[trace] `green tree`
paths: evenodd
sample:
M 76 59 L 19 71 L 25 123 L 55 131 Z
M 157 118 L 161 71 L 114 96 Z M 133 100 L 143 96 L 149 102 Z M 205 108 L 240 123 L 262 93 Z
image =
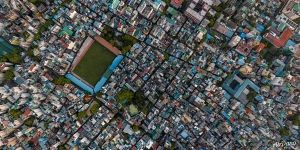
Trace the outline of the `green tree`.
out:
M 215 22 L 215 20 L 214 19 L 210 19 L 209 22 L 208 27 L 212 28 L 214 26 Z
M 252 102 L 255 101 L 255 96 L 256 98 L 257 94 L 254 90 L 250 89 L 250 90 L 246 97 L 247 97 L 248 100 Z
M 166 6 L 169 6 L 171 2 L 171 0 L 163 0 L 166 4 Z
M 32 117 L 28 118 L 28 119 L 24 121 L 24 123 L 26 126 L 31 127 L 33 125 L 35 118 L 36 117 Z
M 127 34 L 123 34 L 122 39 L 122 40 L 126 42 L 126 45 L 130 45 L 135 43 L 138 41 L 132 36 Z
M 175 148 L 175 142 L 172 141 L 171 143 L 170 150 L 174 150 Z
M 138 110 L 136 106 L 132 104 L 129 106 L 129 111 L 132 116 L 136 115 L 137 113 L 138 115 Z
M 56 148 L 58 148 L 58 150 L 66 150 L 68 149 L 64 146 L 66 145 L 60 145 Z
M 27 56 L 29 56 L 32 60 L 36 61 L 40 61 L 39 57 L 35 56 L 34 53 L 34 49 L 31 49 L 27 51 Z
M 91 104 L 93 104 L 90 109 L 90 111 L 92 114 L 96 114 L 98 111 L 100 107 L 100 104 L 99 103 L 95 101 L 95 102 Z
M 18 53 L 14 52 L 14 53 L 9 54 L 6 56 L 9 62 L 16 64 L 20 64 L 22 62 L 22 58 L 21 57 Z
M 147 114 L 149 111 L 151 107 L 151 103 L 149 101 L 144 95 L 143 93 L 138 91 L 138 92 L 135 93 L 133 99 L 132 98 L 132 103 L 137 106 L 140 111 L 141 111 L 145 114 Z
M 140 131 L 141 130 L 139 126 L 134 124 L 133 126 L 132 124 L 132 128 L 134 132 Z
M 18 109 L 10 109 L 12 110 L 8 110 L 10 111 L 8 112 L 11 117 L 16 120 L 16 119 L 20 118 L 20 117 L 22 113 L 22 111 Z
M 45 129 L 48 129 L 49 125 L 48 121 L 47 123 L 46 121 L 44 124 Z
M 170 56 L 167 52 L 164 52 L 164 58 L 167 62 L 169 60 Z
M 4 74 L 4 79 L 5 81 L 9 81 L 13 80 L 13 79 L 15 76 L 13 70 L 14 69 L 11 69 L 7 70 Z
M 130 50 L 132 46 L 133 45 L 128 45 L 124 47 L 122 47 L 122 53 L 124 54 L 128 52 L 129 50 L 130 52 Z
M 134 93 L 130 90 L 124 89 L 120 91 L 116 96 L 117 101 L 121 104 L 123 105 L 131 102 L 134 96 Z
M 288 120 L 292 122 L 293 125 L 300 126 L 300 112 L 298 112 L 294 114 L 287 117 Z
M 228 4 L 224 2 L 221 3 L 217 6 L 212 6 L 213 9 L 218 12 L 221 12 L 227 8 Z
M 7 62 L 8 60 L 5 56 L 1 56 L 0 58 L 0 62 Z
M 98 97 L 103 97 L 101 96 L 105 93 L 99 92 L 95 95 Z
M 47 30 L 48 30 L 49 27 L 53 25 L 54 25 L 54 21 L 50 20 L 46 20 L 46 22 L 40 25 L 38 29 L 38 32 L 35 34 L 34 39 L 35 40 L 39 40 L 41 38 L 41 34 Z
M 134 94 L 133 103 L 139 106 L 144 106 L 144 102 L 146 98 L 144 97 L 143 93 L 139 92 L 137 92 Z
M 82 119 L 87 117 L 87 115 L 86 111 L 81 111 L 77 113 L 77 117 L 79 121 L 80 120 L 81 122 Z
M 54 78 L 53 83 L 54 83 L 58 85 L 62 85 L 71 83 L 71 81 L 63 76 L 58 76 L 60 77 Z
M 44 0 L 30 0 L 28 1 L 35 5 L 38 5 L 46 3 L 44 1 Z
M 289 128 L 288 127 L 284 127 L 280 129 L 279 128 L 279 132 L 281 136 L 289 136 L 290 134 Z

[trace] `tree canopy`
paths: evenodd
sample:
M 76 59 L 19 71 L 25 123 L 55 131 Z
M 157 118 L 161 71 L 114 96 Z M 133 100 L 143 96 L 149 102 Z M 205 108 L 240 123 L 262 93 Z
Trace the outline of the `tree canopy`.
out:
M 15 76 L 12 69 L 10 69 L 4 72 L 4 79 L 5 81 L 9 81 L 13 80 L 13 79 Z
M 98 111 L 100 107 L 100 104 L 97 102 L 95 100 L 93 104 L 92 102 L 92 105 L 90 109 L 90 111 L 92 114 L 96 114 Z
M 133 110 L 133 106 L 136 106 L 139 111 L 141 111 L 146 114 L 148 113 L 150 108 L 151 108 L 152 103 L 148 100 L 147 99 L 142 92 L 138 92 L 140 91 L 134 93 L 133 91 L 127 89 L 123 89 L 118 93 L 116 97 L 118 102 L 119 103 L 124 106 L 125 105 L 132 105 L 131 108 L 131 110 Z
M 58 85 L 62 85 L 71 83 L 71 81 L 63 76 L 58 76 L 60 77 L 54 78 L 53 83 L 54 83 Z
M 287 119 L 291 121 L 292 123 L 293 124 L 297 126 L 300 126 L 300 112 L 296 113 L 287 117 Z
M 14 64 L 18 64 L 22 63 L 22 58 L 20 54 L 20 49 L 15 48 L 11 53 L 8 53 L 0 57 L 0 61 L 3 62 L 9 61 L 10 62 Z
M 16 119 L 20 118 L 21 114 L 22 116 L 22 111 L 18 109 L 11 109 L 10 111 L 9 109 L 9 114 L 12 118 L 16 120 Z
M 31 127 L 33 125 L 35 118 L 36 117 L 32 117 L 28 118 L 28 119 L 24 121 L 24 123 L 26 126 Z
M 288 127 L 284 127 L 280 129 L 279 128 L 279 132 L 281 136 L 286 136 L 290 135 L 290 132 Z
M 116 97 L 118 102 L 123 105 L 131 102 L 134 96 L 134 93 L 130 90 L 124 89 L 122 90 L 118 93 Z

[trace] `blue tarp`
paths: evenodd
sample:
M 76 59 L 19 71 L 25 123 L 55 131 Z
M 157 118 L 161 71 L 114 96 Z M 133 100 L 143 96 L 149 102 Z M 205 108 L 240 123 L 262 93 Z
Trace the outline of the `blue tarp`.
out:
M 93 92 L 93 88 L 89 86 L 79 79 L 70 73 L 66 74 L 65 77 L 69 79 L 75 84 L 84 90 L 85 90 L 91 93 L 91 94 L 95 93 Z

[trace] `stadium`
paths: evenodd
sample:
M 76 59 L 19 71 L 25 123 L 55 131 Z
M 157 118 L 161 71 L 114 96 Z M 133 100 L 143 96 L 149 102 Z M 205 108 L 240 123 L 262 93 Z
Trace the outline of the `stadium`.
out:
M 90 92 L 88 93 L 94 94 L 100 91 L 103 85 L 104 85 L 123 58 L 121 51 L 116 48 L 104 39 L 99 36 L 92 37 L 87 37 L 83 43 L 74 60 L 68 72 L 65 76 L 69 79 L 75 84 L 84 90 Z

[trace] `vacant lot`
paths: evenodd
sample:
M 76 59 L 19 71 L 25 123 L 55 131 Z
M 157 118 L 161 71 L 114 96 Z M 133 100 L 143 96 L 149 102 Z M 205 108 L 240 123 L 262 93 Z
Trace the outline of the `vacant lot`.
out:
M 99 43 L 95 41 L 91 46 L 88 51 L 73 71 L 76 74 L 91 85 L 95 85 L 109 66 L 112 62 L 113 60 L 116 56 L 111 52 L 103 46 L 99 44 Z

